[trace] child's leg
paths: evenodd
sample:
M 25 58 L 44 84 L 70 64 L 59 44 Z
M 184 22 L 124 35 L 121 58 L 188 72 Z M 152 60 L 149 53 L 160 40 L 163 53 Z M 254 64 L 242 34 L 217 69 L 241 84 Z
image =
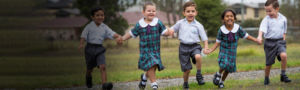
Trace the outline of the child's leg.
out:
M 267 66 L 265 68 L 265 77 L 269 77 L 271 67 L 273 66 L 271 65 Z
M 183 76 L 184 82 L 188 82 L 190 70 L 188 70 L 184 72 Z
M 148 70 L 146 74 L 147 76 L 148 77 L 149 77 L 151 83 L 156 82 L 156 78 L 155 73 L 157 66 L 154 66 L 152 67 Z
M 281 63 L 281 70 L 283 71 L 284 70 L 285 72 L 287 65 L 286 67 L 287 61 L 287 54 L 285 53 L 280 53 Z M 282 74 L 284 74 L 283 72 Z
M 224 82 L 227 77 L 229 73 L 229 72 L 225 70 L 222 76 L 222 79 L 219 83 L 219 88 L 224 88 L 225 87 Z M 222 70 L 221 72 L 223 72 Z
M 196 62 L 196 69 L 197 67 L 196 79 L 199 85 L 201 85 L 205 84 L 204 79 L 203 81 L 203 77 L 201 73 L 201 66 L 202 62 L 200 61 L 202 61 L 201 56 L 200 54 L 195 54 L 195 57 L 194 55 Z
M 271 70 L 272 65 L 268 65 L 270 66 L 266 66 L 265 69 L 265 76 L 264 85 L 268 85 L 270 81 L 269 80 L 270 68 Z
M 227 71 L 225 71 L 222 76 L 222 81 L 220 82 L 225 81 L 225 79 L 228 77 L 226 76 L 230 73 Z
M 283 53 L 280 53 L 281 61 L 281 75 L 279 76 L 281 76 L 280 80 L 283 82 L 291 82 L 291 81 L 285 73 L 286 71 L 286 69 L 287 65 L 286 67 L 287 61 L 287 55 L 284 51 Z
M 202 62 L 201 55 L 199 54 L 195 54 L 195 56 L 194 56 L 196 60 L 196 66 L 197 70 L 200 70 L 201 71 L 201 66 Z M 197 71 L 197 73 L 198 73 L 198 72 Z M 200 72 L 200 73 L 201 73 L 202 72 Z
M 101 78 L 102 82 L 101 80 L 102 85 L 104 82 L 105 84 L 107 80 L 106 69 L 105 64 L 101 64 L 100 66 L 99 64 L 99 68 L 101 73 Z

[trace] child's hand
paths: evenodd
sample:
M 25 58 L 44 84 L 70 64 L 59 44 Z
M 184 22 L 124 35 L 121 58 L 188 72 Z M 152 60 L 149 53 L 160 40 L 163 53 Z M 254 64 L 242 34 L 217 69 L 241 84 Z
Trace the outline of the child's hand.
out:
M 117 43 L 118 45 L 122 45 L 123 43 L 122 37 L 118 37 L 120 38 L 117 38 Z
M 208 54 L 212 51 L 208 48 L 204 49 L 204 54 Z
M 83 44 L 80 44 L 78 48 L 80 50 L 84 47 Z
M 256 41 L 260 46 L 262 43 L 262 38 L 261 37 L 257 37 Z

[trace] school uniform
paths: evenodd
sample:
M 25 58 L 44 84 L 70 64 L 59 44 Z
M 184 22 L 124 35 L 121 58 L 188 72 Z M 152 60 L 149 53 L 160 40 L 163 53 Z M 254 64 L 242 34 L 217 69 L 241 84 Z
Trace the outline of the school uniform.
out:
M 264 48 L 266 60 L 266 64 L 267 66 L 271 65 L 275 63 L 275 57 L 277 57 L 279 61 L 281 60 L 280 55 L 280 53 L 286 52 L 286 42 L 287 41 L 283 40 L 283 35 L 287 33 L 287 20 L 285 16 L 284 16 L 280 13 L 278 13 L 278 17 L 276 18 L 272 18 L 268 16 L 265 17 L 262 21 L 260 25 L 260 26 L 259 30 L 263 32 L 264 34 L 265 41 L 264 44 Z
M 171 27 L 174 31 L 178 33 L 178 39 L 180 40 L 179 53 L 179 57 L 181 66 L 181 70 L 184 72 L 192 69 L 192 64 L 191 66 L 190 58 L 192 58 L 192 62 L 195 64 L 196 63 L 195 58 L 194 56 L 197 54 L 201 54 L 202 46 L 199 44 L 200 40 L 199 36 L 201 37 L 202 41 L 204 41 L 208 40 L 206 33 L 204 29 L 203 25 L 196 20 L 194 20 L 190 23 L 186 20 L 188 19 L 181 19 L 183 20 L 179 20 L 176 24 Z
M 87 69 L 93 69 L 93 68 L 102 64 L 106 64 L 105 61 L 105 49 L 102 45 L 103 42 L 106 38 L 113 39 L 113 35 L 116 33 L 110 29 L 106 24 L 102 23 L 98 26 L 96 25 L 94 21 L 93 21 L 86 25 L 81 35 L 82 36 L 80 37 L 85 39 L 87 43 L 85 49 L 85 56 Z
M 130 32 L 129 30 L 130 35 L 134 38 L 139 36 L 140 41 L 139 44 L 140 55 L 138 64 L 138 68 L 142 70 L 147 71 L 152 67 L 156 65 L 158 66 L 158 70 L 160 71 L 164 69 L 164 67 L 161 61 L 160 50 L 160 36 L 164 34 L 167 31 L 165 27 L 161 21 L 157 18 L 154 18 L 150 24 L 147 24 L 144 20 L 144 18 L 143 18 L 139 20 L 139 21 L 134 27 Z
M 218 63 L 220 68 L 225 70 L 231 73 L 232 72 L 236 72 L 236 55 L 238 43 L 239 38 L 244 38 L 244 39 L 248 37 L 248 33 L 241 28 L 238 24 L 234 24 L 233 28 L 230 32 L 225 26 L 226 25 L 222 25 L 219 30 L 217 36 L 216 42 L 219 42 L 220 44 L 220 49 L 218 59 Z

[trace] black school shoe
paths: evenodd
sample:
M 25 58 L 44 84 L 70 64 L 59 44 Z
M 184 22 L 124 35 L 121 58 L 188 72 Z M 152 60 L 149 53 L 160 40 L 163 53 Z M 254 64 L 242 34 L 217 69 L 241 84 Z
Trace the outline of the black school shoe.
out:
M 90 76 L 86 76 L 86 84 L 87 88 L 92 88 L 93 84 L 92 86 L 92 77 Z
M 141 80 L 139 84 L 139 88 L 141 89 L 145 89 L 147 80 L 143 80 L 143 75 L 145 74 L 141 74 L 140 80 L 141 78 Z M 145 84 L 142 84 L 142 82 L 145 82 Z
M 280 82 L 284 82 L 287 83 L 292 81 L 287 77 L 289 76 L 286 75 L 281 75 L 280 80 L 282 81 Z
M 196 79 L 198 83 L 198 85 L 204 85 L 205 83 L 203 79 L 203 78 L 202 74 L 196 74 Z
M 224 88 L 225 87 L 224 83 L 219 83 L 218 87 L 220 88 Z
M 218 75 L 216 72 L 213 79 L 214 86 L 215 85 L 219 85 L 220 79 L 221 79 L 221 75 Z
M 113 86 L 113 84 L 109 82 L 110 83 L 106 83 L 102 84 L 102 90 L 112 90 Z
M 265 78 L 264 83 L 264 85 L 269 85 L 270 81 L 269 78 Z
M 189 87 L 188 83 L 184 83 L 183 85 L 183 89 L 186 90 L 190 89 L 189 88 Z

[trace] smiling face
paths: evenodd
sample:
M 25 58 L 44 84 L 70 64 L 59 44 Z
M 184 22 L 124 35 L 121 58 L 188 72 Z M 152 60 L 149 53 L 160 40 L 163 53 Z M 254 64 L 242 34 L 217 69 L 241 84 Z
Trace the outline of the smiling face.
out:
M 156 7 L 153 5 L 147 5 L 145 8 L 145 10 L 143 10 L 143 15 L 144 15 L 146 20 L 148 21 L 152 21 L 153 19 L 156 15 Z
M 188 21 L 188 22 L 192 22 L 194 20 L 196 15 L 197 15 L 197 10 L 196 12 L 195 6 L 188 6 L 188 8 L 187 6 L 183 12 L 184 17 L 185 16 Z
M 225 11 L 225 14 L 223 18 L 223 21 L 226 27 L 227 26 L 232 27 L 233 26 L 235 21 L 235 17 L 233 13 L 231 11 L 227 11 L 226 13 Z
M 265 9 L 268 16 L 269 14 L 269 17 L 273 18 L 277 18 L 277 16 L 279 9 L 278 7 L 276 8 L 273 7 L 272 4 L 271 5 L 265 6 Z
M 104 20 L 104 16 L 105 18 L 103 10 L 99 10 L 95 12 L 93 16 L 91 16 L 91 17 L 96 24 L 96 25 L 100 25 Z

